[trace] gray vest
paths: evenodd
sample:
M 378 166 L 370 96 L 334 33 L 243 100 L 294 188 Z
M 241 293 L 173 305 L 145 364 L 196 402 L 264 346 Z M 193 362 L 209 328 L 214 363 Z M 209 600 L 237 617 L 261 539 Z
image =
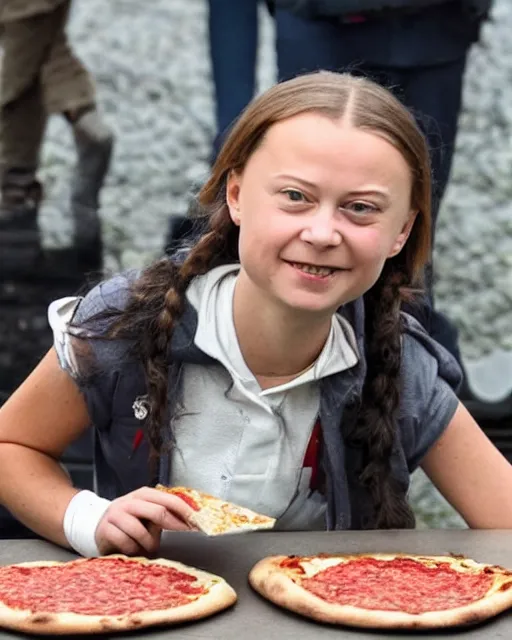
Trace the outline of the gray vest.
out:
M 149 449 L 146 439 L 139 440 L 144 426 L 145 379 L 141 365 L 133 355 L 128 341 L 110 341 L 89 339 L 89 343 L 95 354 L 99 369 L 95 374 L 78 382 L 86 401 L 95 430 L 95 459 L 98 495 L 111 499 L 144 485 L 168 481 L 170 455 L 163 453 L 152 471 L 149 461 Z M 457 388 L 461 380 L 461 372 L 454 358 L 427 335 L 417 321 L 406 315 L 402 345 L 402 376 L 401 399 L 396 418 L 397 434 L 391 462 L 392 472 L 403 495 L 408 491 L 410 473 L 417 467 L 423 456 L 447 426 L 458 404 L 453 388 Z M 367 491 L 358 480 L 363 465 L 363 450 L 348 444 L 345 437 L 356 419 L 366 372 L 363 299 L 358 299 L 341 310 L 354 329 L 360 358 L 355 367 L 320 380 L 320 421 L 322 430 L 323 450 L 321 461 L 326 480 L 327 518 L 326 527 L 330 529 L 369 528 L 373 525 L 372 502 Z M 186 410 L 181 396 L 180 371 L 184 363 L 207 363 L 213 361 L 194 344 L 197 316 L 194 308 L 188 303 L 184 313 L 174 332 L 168 351 L 168 389 L 169 409 L 165 439 L 167 444 L 172 444 L 172 421 L 177 412 Z M 120 275 L 95 287 L 79 305 L 74 321 L 79 324 L 107 307 L 123 308 L 126 303 L 130 277 Z

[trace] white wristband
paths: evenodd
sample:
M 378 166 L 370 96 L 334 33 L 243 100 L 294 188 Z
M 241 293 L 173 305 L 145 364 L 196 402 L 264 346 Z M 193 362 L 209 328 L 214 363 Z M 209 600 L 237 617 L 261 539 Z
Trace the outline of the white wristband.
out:
M 63 523 L 64 533 L 68 542 L 72 548 L 84 557 L 95 557 L 101 555 L 96 543 L 95 534 L 98 525 L 105 512 L 111 503 L 109 500 L 102 498 L 90 491 L 86 490 L 82 490 L 73 497 L 68 505 L 64 517 Z

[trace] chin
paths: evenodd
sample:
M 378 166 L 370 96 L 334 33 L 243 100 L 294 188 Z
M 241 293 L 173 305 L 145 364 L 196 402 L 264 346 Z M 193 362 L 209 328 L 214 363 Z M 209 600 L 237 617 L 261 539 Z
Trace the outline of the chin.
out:
M 287 308 L 294 311 L 296 313 L 301 313 L 311 315 L 317 317 L 321 316 L 326 317 L 332 316 L 340 306 L 340 304 L 325 301 L 315 300 L 281 299 L 281 303 Z

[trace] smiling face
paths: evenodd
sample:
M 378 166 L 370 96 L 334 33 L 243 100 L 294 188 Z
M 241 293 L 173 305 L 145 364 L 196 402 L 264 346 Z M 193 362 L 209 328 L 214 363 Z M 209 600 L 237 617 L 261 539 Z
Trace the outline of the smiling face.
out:
M 320 114 L 306 113 L 273 124 L 240 173 L 231 172 L 227 186 L 227 202 L 232 220 L 240 227 L 239 251 L 241 267 L 238 287 L 243 287 L 244 297 L 292 309 L 331 315 L 339 306 L 360 296 L 376 282 L 386 260 L 400 251 L 411 229 L 415 215 L 411 208 L 411 172 L 404 158 L 392 144 L 376 134 L 352 127 L 347 117 L 336 121 Z

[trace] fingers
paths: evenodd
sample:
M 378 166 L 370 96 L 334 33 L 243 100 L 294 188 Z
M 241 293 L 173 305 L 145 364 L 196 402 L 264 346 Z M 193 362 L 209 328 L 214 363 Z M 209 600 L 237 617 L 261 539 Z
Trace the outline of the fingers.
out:
M 195 512 L 185 501 L 178 497 L 150 487 L 143 487 L 125 496 L 121 499 L 134 498 L 138 498 L 149 503 L 153 503 L 165 508 L 170 514 L 183 523 L 188 523 L 191 517 Z M 166 526 L 165 522 L 161 522 L 163 529 L 174 529 L 174 526 Z M 192 528 L 188 524 L 187 529 Z M 170 519 L 166 522 L 172 522 Z
M 113 524 L 109 522 L 103 525 L 102 530 L 98 527 L 96 534 L 97 545 L 102 556 L 114 552 L 122 553 L 129 556 L 134 556 L 141 555 L 143 551 L 142 547 L 126 533 Z
M 186 503 L 175 496 L 169 495 L 148 487 L 144 487 L 113 501 L 105 513 L 96 530 L 95 538 L 99 549 L 102 554 L 118 551 L 127 555 L 134 555 L 142 553 L 152 554 L 159 550 L 161 533 L 162 529 L 177 531 L 185 531 L 195 528 L 185 520 L 195 512 Z
M 133 498 L 129 501 L 120 502 L 118 505 L 112 505 L 109 520 L 125 531 L 145 548 L 153 552 L 150 530 L 141 521 L 154 525 L 153 530 L 160 530 L 165 529 L 170 530 L 185 531 L 190 529 L 189 525 L 172 513 L 164 506 L 138 499 Z
M 115 527 L 131 538 L 139 547 L 150 553 L 155 552 L 159 547 L 161 527 L 156 523 L 152 523 L 155 525 L 150 532 L 148 527 L 143 524 L 140 520 L 152 521 L 148 516 L 149 512 L 142 507 L 145 505 L 129 504 L 130 510 L 123 509 L 122 506 L 112 509 L 111 513 L 107 514 L 107 522 Z

